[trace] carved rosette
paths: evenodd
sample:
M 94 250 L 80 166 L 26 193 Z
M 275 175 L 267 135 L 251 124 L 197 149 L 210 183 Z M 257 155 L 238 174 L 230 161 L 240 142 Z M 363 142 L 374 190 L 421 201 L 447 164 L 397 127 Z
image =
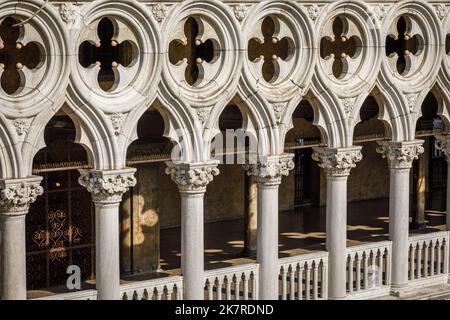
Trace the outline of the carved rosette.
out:
M 37 197 L 43 194 L 44 190 L 40 185 L 43 177 L 37 176 L 21 179 L 0 180 L 0 215 L 11 216 L 16 216 L 28 214 L 29 205 L 33 203 L 37 200 Z
M 435 148 L 439 150 L 445 155 L 447 162 L 450 162 L 450 135 L 436 135 L 435 138 L 436 138 L 435 143 Z
M 376 150 L 378 153 L 382 154 L 383 158 L 387 158 L 390 168 L 395 169 L 408 169 L 412 167 L 413 160 L 418 159 L 419 155 L 424 152 L 424 148 L 422 147 L 423 141 L 421 140 L 414 141 L 401 142 L 379 141 L 378 143 L 379 145 Z
M 323 147 L 313 148 L 314 151 L 312 155 L 313 160 L 317 161 L 319 166 L 325 170 L 327 176 L 340 177 L 345 177 L 349 175 L 352 168 L 355 168 L 357 163 L 361 161 L 363 157 L 361 151 L 362 147 L 356 146 L 355 147 L 345 148 L 331 148 Z
M 293 154 L 285 154 L 278 156 L 273 156 L 261 157 L 257 164 L 245 164 L 244 168 L 249 176 L 255 176 L 259 184 L 270 186 L 276 186 L 280 184 L 283 176 L 288 176 L 290 171 L 294 169 Z
M 213 181 L 213 178 L 219 174 L 219 170 L 217 167 L 217 162 L 204 163 L 188 164 L 175 164 L 172 162 L 167 162 L 167 167 L 165 171 L 178 186 L 179 190 L 182 192 L 205 192 L 208 184 Z
M 122 170 L 101 171 L 91 170 L 79 170 L 81 175 L 80 176 L 78 182 L 91 193 L 93 201 L 97 203 L 103 203 L 107 204 L 111 203 L 120 203 L 122 199 L 122 195 L 131 187 L 135 186 L 137 181 L 134 175 L 136 169 L 129 168 Z

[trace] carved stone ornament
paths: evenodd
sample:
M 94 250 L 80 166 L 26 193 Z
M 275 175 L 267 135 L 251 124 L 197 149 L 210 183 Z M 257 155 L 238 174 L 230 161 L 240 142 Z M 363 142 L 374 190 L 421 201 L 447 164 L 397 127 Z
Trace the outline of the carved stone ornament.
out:
M 166 6 L 163 4 L 157 3 L 159 4 L 152 5 L 151 10 L 152 13 L 156 21 L 161 22 L 162 22 L 167 15 L 168 10 Z
M 188 164 L 175 164 L 172 162 L 167 162 L 167 167 L 165 171 L 178 186 L 181 192 L 205 192 L 207 186 L 213 179 L 213 178 L 219 174 L 219 170 L 217 167 L 217 162 L 204 163 Z
M 450 135 L 436 135 L 435 145 L 436 149 L 440 150 L 445 156 L 447 161 L 450 161 Z
M 120 203 L 123 194 L 128 191 L 129 188 L 135 186 L 137 181 L 134 175 L 136 169 L 132 168 L 127 169 L 106 171 L 86 170 L 80 170 L 79 184 L 86 188 L 91 194 L 94 202 L 105 203 Z
M 21 179 L 0 180 L 0 215 L 12 216 L 13 215 L 23 215 L 27 213 L 30 205 L 36 201 L 37 197 L 43 194 L 44 190 L 40 185 L 43 177 L 37 176 Z
M 406 97 L 408 108 L 411 114 L 414 110 L 418 96 L 418 94 L 414 93 L 410 93 L 406 95 Z
M 308 12 L 309 17 L 314 21 L 319 17 L 320 13 L 320 9 L 316 4 L 312 4 L 314 5 L 309 6 L 307 10 Z
M 361 161 L 363 157 L 361 151 L 362 147 L 356 146 L 358 147 L 340 148 L 333 148 L 321 147 L 313 148 L 314 151 L 312 155 L 313 160 L 318 162 L 319 167 L 323 168 L 328 176 L 343 177 L 349 175 L 352 168 L 355 168 L 357 163 Z
M 274 114 L 278 125 L 279 124 L 280 124 L 282 120 L 282 118 L 284 114 L 285 108 L 283 104 L 274 104 L 273 106 Z
M 196 108 L 196 113 L 199 120 L 202 124 L 206 123 L 210 115 L 210 108 L 198 108 L 197 110 Z
M 270 156 L 260 157 L 259 161 L 255 164 L 245 164 L 244 168 L 249 176 L 256 176 L 258 183 L 266 185 L 279 185 L 281 182 L 283 176 L 288 176 L 290 171 L 294 169 L 293 154 L 283 154 L 285 155 L 274 156 Z
M 77 14 L 77 10 L 75 6 L 71 3 L 63 3 L 60 7 L 59 13 L 60 13 L 61 18 L 64 22 L 69 23 L 73 22 L 76 18 Z
M 247 10 L 248 12 L 247 6 L 243 5 L 244 4 L 239 4 L 233 8 L 233 11 L 237 20 L 239 21 L 243 21 L 247 15 Z
M 19 119 L 15 119 L 13 122 L 13 124 L 19 137 L 23 136 L 28 134 L 31 123 L 31 119 L 21 118 Z
M 435 6 L 436 10 L 436 12 L 438 16 L 441 20 L 444 19 L 447 13 L 447 10 L 445 5 L 441 3 L 442 4 L 439 4 Z
M 352 113 L 357 97 L 346 97 L 342 99 L 341 100 L 342 104 L 347 115 L 348 116 Z
M 412 167 L 413 160 L 418 159 L 419 155 L 424 152 L 424 148 L 422 147 L 423 141 L 421 140 L 414 141 L 401 142 L 379 141 L 378 143 L 379 145 L 376 150 L 378 153 L 382 154 L 383 158 L 387 159 L 390 167 L 394 169 L 408 169 Z
M 121 113 L 115 113 L 111 115 L 110 114 L 110 118 L 112 126 L 114 130 L 114 134 L 117 135 L 119 135 L 121 128 L 122 123 L 125 118 L 125 115 Z

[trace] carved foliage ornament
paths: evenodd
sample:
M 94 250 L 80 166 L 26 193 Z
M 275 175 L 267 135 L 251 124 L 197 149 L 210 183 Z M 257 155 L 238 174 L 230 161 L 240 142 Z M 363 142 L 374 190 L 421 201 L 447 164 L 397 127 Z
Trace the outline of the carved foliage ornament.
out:
M 448 162 L 449 160 L 450 162 L 450 135 L 436 135 L 435 138 L 436 138 L 435 143 L 436 149 L 440 150 L 445 156 Z
M 60 6 L 59 14 L 60 12 L 61 18 L 62 20 L 67 23 L 70 23 L 74 21 L 77 15 L 77 10 L 75 6 L 71 3 L 65 3 Z
M 116 203 L 120 202 L 124 193 L 128 191 L 129 188 L 135 186 L 137 181 L 134 175 L 134 170 L 124 171 L 109 171 L 104 172 L 98 171 L 99 172 L 94 171 L 90 172 L 85 170 L 80 170 L 81 174 L 78 181 L 84 187 L 91 193 L 94 202 L 112 203 Z
M 167 7 L 163 4 L 157 3 L 159 4 L 156 4 L 151 7 L 151 11 L 156 21 L 160 22 L 164 21 L 163 20 L 167 15 Z
M 239 4 L 233 8 L 233 11 L 237 20 L 239 21 L 243 21 L 247 15 L 247 10 L 248 12 L 247 6 L 243 5 L 244 4 Z
M 401 142 L 395 142 L 381 141 L 377 143 L 379 144 L 376 150 L 378 153 L 382 154 L 383 158 L 386 158 L 391 168 L 396 168 L 400 169 L 405 168 L 411 168 L 413 160 L 418 159 L 419 155 L 424 152 L 424 148 L 422 146 L 423 141 Z
M 30 119 L 26 119 L 23 118 L 19 119 L 15 119 L 13 122 L 13 124 L 15 128 L 18 135 L 18 136 L 22 136 L 27 134 L 29 130 L 31 122 L 31 120 Z
M 38 196 L 42 195 L 44 191 L 40 185 L 41 177 L 28 181 L 13 181 L 4 180 L 0 182 L 0 208 L 3 214 L 7 215 L 22 214 L 26 214 L 28 210 L 29 205 L 35 202 Z
M 294 155 L 288 154 L 281 156 L 276 156 L 268 157 L 264 159 L 260 159 L 257 164 L 247 164 L 243 166 L 249 176 L 253 176 L 257 177 L 259 183 L 270 185 L 279 185 L 283 176 L 288 176 L 290 171 L 294 169 L 295 165 L 292 159 Z
M 443 4 L 439 4 L 434 8 L 436 8 L 436 12 L 438 16 L 441 20 L 444 19 L 447 13 L 447 10 L 445 5 Z
M 216 165 L 193 165 L 185 164 L 175 165 L 172 163 L 167 163 L 168 166 L 165 171 L 178 186 L 181 191 L 205 191 L 207 186 L 213 179 L 213 178 L 219 174 L 219 170 Z
M 353 147 L 351 148 L 345 148 L 341 149 L 333 148 L 314 148 L 314 152 L 312 156 L 313 160 L 319 162 L 319 167 L 323 168 L 328 176 L 348 176 L 352 168 L 355 168 L 357 163 L 362 160 L 363 157 L 361 151 L 361 147 Z

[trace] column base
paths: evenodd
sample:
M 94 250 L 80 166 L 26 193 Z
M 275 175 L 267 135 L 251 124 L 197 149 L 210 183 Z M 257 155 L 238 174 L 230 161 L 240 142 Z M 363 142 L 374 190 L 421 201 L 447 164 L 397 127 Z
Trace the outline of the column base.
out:
M 407 285 L 396 286 L 392 285 L 390 294 L 393 296 L 401 298 L 402 297 L 415 291 L 417 289 L 412 288 L 406 284 Z

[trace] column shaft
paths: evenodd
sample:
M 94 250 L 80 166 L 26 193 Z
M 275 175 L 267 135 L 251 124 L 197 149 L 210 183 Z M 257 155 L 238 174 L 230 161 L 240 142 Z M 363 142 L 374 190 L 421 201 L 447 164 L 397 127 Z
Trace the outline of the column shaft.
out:
M 26 281 L 26 272 L 25 223 L 26 215 L 19 215 L 17 216 L 4 216 L 0 218 L 1 230 L 1 270 L 2 274 L 1 278 L 2 282 L 1 289 L 1 294 L 2 300 L 26 300 L 27 296 Z
M 389 236 L 392 243 L 392 286 L 397 289 L 407 286 L 408 282 L 408 259 L 409 215 L 409 186 L 410 168 L 404 168 L 400 169 L 390 169 L 390 196 L 389 215 L 390 219 L 389 230 Z
M 202 300 L 204 297 L 204 231 L 203 218 L 204 210 L 203 206 L 204 192 L 197 193 L 181 192 L 182 237 L 182 255 L 183 259 L 182 268 L 184 287 L 184 299 L 189 300 Z
M 347 228 L 347 176 L 327 176 L 327 192 L 326 215 L 326 244 L 329 255 L 329 299 L 343 299 L 346 295 L 346 250 Z
M 120 300 L 120 279 L 119 232 L 119 203 L 114 203 L 106 204 L 97 202 L 95 205 L 96 231 L 96 276 L 97 300 Z
M 258 183 L 258 214 L 257 221 L 258 225 L 257 232 L 257 258 L 259 265 L 259 300 L 273 300 L 278 299 L 278 278 L 279 274 L 278 257 L 278 185 L 267 185 L 263 183 Z
M 446 207 L 446 211 L 447 211 L 446 215 L 446 219 L 447 231 L 450 231 L 450 161 L 448 161 L 447 164 L 447 186 Z

